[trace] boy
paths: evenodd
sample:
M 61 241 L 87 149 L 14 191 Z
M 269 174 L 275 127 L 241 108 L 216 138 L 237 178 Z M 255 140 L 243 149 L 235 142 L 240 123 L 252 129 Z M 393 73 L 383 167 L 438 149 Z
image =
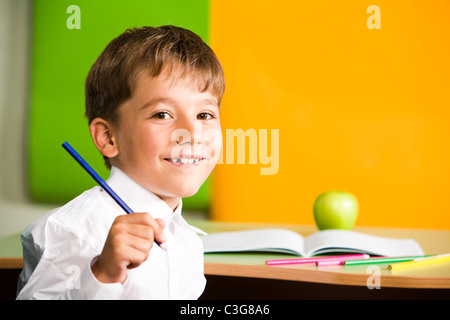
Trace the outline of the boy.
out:
M 221 141 L 219 111 L 224 88 L 223 70 L 213 51 L 194 33 L 175 26 L 163 26 L 158 28 L 146 27 L 126 31 L 108 45 L 91 68 L 86 80 L 86 113 L 93 142 L 102 155 L 111 171 L 107 184 L 136 212 L 128 215 L 98 186 L 85 192 L 64 206 L 50 212 L 27 227 L 22 236 L 24 252 L 24 268 L 19 278 L 18 299 L 197 299 L 202 293 L 206 283 L 203 272 L 203 253 L 201 241 L 197 234 L 203 232 L 186 223 L 181 214 L 181 197 L 194 195 L 212 170 L 219 156 Z M 154 242 L 162 243 L 161 247 Z

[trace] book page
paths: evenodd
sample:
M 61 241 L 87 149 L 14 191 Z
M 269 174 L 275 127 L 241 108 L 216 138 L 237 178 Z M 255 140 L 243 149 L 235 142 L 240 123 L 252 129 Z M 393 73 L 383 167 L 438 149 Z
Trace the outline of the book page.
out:
M 227 232 L 215 233 L 204 236 L 201 236 L 203 243 L 205 253 L 220 252 L 258 251 L 267 251 L 289 253 L 299 255 L 303 255 L 303 237 L 297 233 L 289 230 L 281 229 L 256 229 L 252 230 L 234 231 Z
M 374 236 L 357 232 L 344 230 L 324 230 L 313 234 L 305 239 L 305 252 L 308 256 L 326 253 L 339 252 L 348 252 L 365 253 L 373 255 L 390 256 L 424 255 L 423 251 L 417 242 L 412 239 L 397 239 Z

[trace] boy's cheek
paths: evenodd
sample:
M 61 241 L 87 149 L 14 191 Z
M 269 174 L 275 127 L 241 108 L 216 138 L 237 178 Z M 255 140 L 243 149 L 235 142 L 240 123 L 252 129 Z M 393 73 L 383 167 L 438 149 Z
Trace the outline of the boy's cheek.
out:
M 218 161 L 220 157 L 221 153 L 222 145 L 221 135 L 219 139 L 218 137 L 215 141 L 208 145 L 207 150 L 208 148 L 208 158 L 209 164 L 214 166 Z
M 220 128 L 216 128 L 212 129 L 209 129 L 204 132 L 203 137 L 203 144 L 214 150 L 220 150 L 222 146 L 222 133 Z

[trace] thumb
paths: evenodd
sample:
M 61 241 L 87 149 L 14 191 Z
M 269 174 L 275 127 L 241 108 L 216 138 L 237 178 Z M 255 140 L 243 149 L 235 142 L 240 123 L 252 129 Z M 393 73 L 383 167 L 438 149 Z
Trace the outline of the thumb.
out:
M 165 228 L 165 221 L 163 219 L 159 218 L 158 218 L 154 220 L 158 223 L 162 230 Z

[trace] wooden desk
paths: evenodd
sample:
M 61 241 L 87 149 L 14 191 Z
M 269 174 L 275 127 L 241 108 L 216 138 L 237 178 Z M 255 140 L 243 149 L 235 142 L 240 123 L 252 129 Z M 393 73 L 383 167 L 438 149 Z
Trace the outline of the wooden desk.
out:
M 0 238 L 0 269 L 23 269 L 22 248 L 20 238 L 20 234 L 14 234 L 6 237 Z
M 6 300 L 15 299 L 18 277 L 23 266 L 22 252 L 22 248 L 19 234 L 15 234 L 7 237 L 0 238 L 0 300 Z
M 205 273 L 212 283 L 212 287 L 206 290 L 203 298 L 221 298 L 232 299 L 245 298 L 268 299 L 341 299 L 345 298 L 368 299 L 423 299 L 429 298 L 450 299 L 450 263 L 444 263 L 434 266 L 394 271 L 387 270 L 388 263 L 376 265 L 377 269 L 368 269 L 368 266 L 339 266 L 319 267 L 307 265 L 265 266 L 265 260 L 292 257 L 284 254 L 242 253 L 221 253 L 219 254 L 205 254 Z M 430 230 L 408 229 L 378 228 L 365 228 L 359 227 L 354 230 L 378 236 L 398 238 L 413 238 L 420 244 L 426 254 L 443 253 L 450 252 L 450 230 Z M 256 228 L 274 227 L 274 225 L 260 224 L 241 224 L 193 221 L 191 223 L 208 233 Z M 293 230 L 305 236 L 318 231 L 314 226 L 284 225 L 275 225 L 279 227 Z M 376 283 L 373 278 L 379 274 L 380 289 L 368 289 L 368 283 L 373 287 Z
M 265 266 L 266 259 L 293 257 L 285 254 L 242 253 L 224 254 L 205 254 L 205 272 L 208 282 L 202 299 L 367 299 L 450 299 L 450 263 L 445 263 L 434 266 L 394 271 L 389 271 L 386 264 L 379 264 L 380 279 L 380 289 L 369 289 L 367 285 L 375 275 L 364 266 L 342 266 L 318 267 L 309 265 Z M 450 252 L 450 230 L 395 229 L 391 228 L 367 228 L 359 227 L 354 230 L 380 236 L 399 238 L 414 238 L 422 247 L 426 254 L 443 253 Z M 23 267 L 22 252 L 19 235 L 14 235 L 0 239 L 0 287 L 12 291 L 7 294 L 0 294 L 0 298 L 14 298 L 12 290 L 16 283 L 18 274 Z M 191 224 L 209 233 L 257 228 L 275 227 L 267 224 L 223 223 L 202 220 L 191 220 Z M 274 226 L 293 230 L 305 236 L 317 231 L 314 226 L 288 225 L 276 225 Z

